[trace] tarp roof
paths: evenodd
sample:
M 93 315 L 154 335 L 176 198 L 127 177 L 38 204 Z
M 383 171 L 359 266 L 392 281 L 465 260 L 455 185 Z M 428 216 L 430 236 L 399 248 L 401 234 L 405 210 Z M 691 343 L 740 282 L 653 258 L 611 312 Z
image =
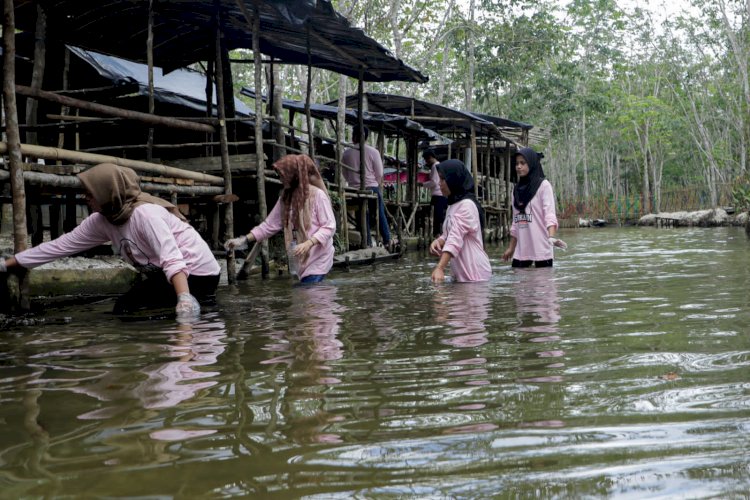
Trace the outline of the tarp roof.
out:
M 377 93 L 365 93 L 368 112 L 376 111 L 404 115 L 418 122 L 442 135 L 448 135 L 455 130 L 468 131 L 473 123 L 478 134 L 493 137 L 497 137 L 514 142 L 518 140 L 509 129 L 524 130 L 532 126 L 525 124 L 487 115 L 462 111 L 426 101 L 406 96 Z M 357 104 L 357 95 L 349 95 L 346 101 L 347 107 L 356 108 Z M 503 127 L 502 131 L 499 126 Z
M 161 68 L 154 67 L 154 98 L 159 101 L 186 107 L 198 111 L 198 116 L 205 115 L 206 109 L 206 77 L 199 72 L 187 69 L 179 69 L 164 75 Z M 137 85 L 139 95 L 148 96 L 148 67 L 144 64 L 134 62 L 112 56 L 101 54 L 76 47 L 68 46 L 71 52 L 87 63 L 99 73 L 102 77 L 110 80 L 116 84 L 133 83 Z M 254 116 L 254 112 L 243 102 L 235 97 L 234 100 L 237 116 Z M 213 94 L 213 104 L 216 108 L 216 90 Z
M 168 71 L 212 58 L 215 53 L 215 4 L 219 6 L 223 34 L 227 49 L 252 48 L 252 28 L 245 16 L 245 12 L 252 16 L 257 8 L 260 18 L 260 51 L 285 63 L 308 64 L 308 47 L 312 66 L 358 78 L 361 70 L 364 80 L 381 82 L 397 80 L 424 83 L 428 78 L 393 56 L 386 48 L 357 28 L 352 27 L 346 18 L 337 13 L 329 0 L 161 0 L 154 2 L 154 63 Z M 16 27 L 34 33 L 37 2 L 43 7 L 47 16 L 47 37 L 53 40 L 139 62 L 146 62 L 146 48 L 149 0 L 15 0 Z
M 383 128 L 387 131 L 393 130 L 408 134 L 415 135 L 420 138 L 435 141 L 451 142 L 435 132 L 404 116 L 395 114 L 364 112 L 363 117 L 364 124 L 372 130 L 378 130 Z M 312 117 L 322 120 L 327 119 L 336 120 L 338 111 L 337 106 L 311 103 L 310 108 Z M 286 109 L 302 114 L 306 112 L 304 102 L 292 100 L 282 99 L 282 106 Z M 345 119 L 348 124 L 355 125 L 359 122 L 356 111 L 347 108 L 345 115 Z M 243 87 L 239 93 L 255 100 L 256 95 L 255 90 Z M 266 96 L 262 96 L 263 100 L 266 100 Z

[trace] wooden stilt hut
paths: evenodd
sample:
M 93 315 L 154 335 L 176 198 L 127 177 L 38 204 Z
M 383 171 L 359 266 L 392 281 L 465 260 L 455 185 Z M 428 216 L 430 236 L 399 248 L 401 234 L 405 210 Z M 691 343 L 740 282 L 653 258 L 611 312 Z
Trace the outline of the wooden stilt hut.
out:
M 419 156 L 418 148 L 433 147 L 440 161 L 450 158 L 460 159 L 470 168 L 475 179 L 476 194 L 485 209 L 487 239 L 492 240 L 503 238 L 510 232 L 510 196 L 511 182 L 515 175 L 510 166 L 512 153 L 518 148 L 527 144 L 531 125 L 495 117 L 462 111 L 407 96 L 373 93 L 366 93 L 365 98 L 370 112 L 381 112 L 402 115 L 450 140 L 449 144 L 408 144 L 407 161 L 414 165 L 413 174 L 409 179 L 413 213 L 417 215 L 409 223 L 411 231 L 427 233 L 429 224 L 429 197 L 426 193 L 420 194 L 420 187 L 416 180 L 416 167 Z M 354 108 L 358 99 L 354 96 L 347 96 L 347 107 Z
M 240 47 L 254 50 L 256 88 L 261 86 L 262 54 L 270 55 L 275 64 L 292 63 L 327 69 L 366 81 L 427 81 L 426 77 L 393 57 L 386 49 L 354 27 L 325 0 L 312 3 L 300 0 L 286 2 L 235 0 L 141 0 L 130 2 L 125 10 L 119 0 L 4 0 L 4 81 L 3 90 L 7 139 L 2 153 L 7 159 L 0 171 L 0 184 L 9 179 L 12 189 L 15 252 L 26 247 L 26 188 L 32 178 L 46 188 L 73 189 L 71 179 L 59 180 L 94 162 L 109 161 L 135 167 L 154 176 L 151 180 L 173 199 L 180 195 L 217 196 L 224 209 L 224 219 L 214 217 L 217 228 L 223 219 L 224 239 L 234 235 L 232 162 L 240 145 L 254 148 L 257 185 L 256 210 L 262 218 L 266 216 L 264 128 L 253 126 L 254 136 L 244 136 L 236 122 L 247 121 L 247 117 L 235 117 L 234 100 L 229 98 L 232 86 L 229 51 Z M 71 88 L 71 67 L 66 62 L 54 85 L 47 85 L 50 73 L 44 71 L 51 58 L 44 49 L 66 45 L 113 55 L 147 65 L 147 101 L 145 106 L 130 110 L 126 82 L 99 88 Z M 168 116 L 161 113 L 155 82 L 155 68 L 165 73 L 197 63 L 203 64 L 209 78 L 205 86 L 206 113 L 202 116 Z M 201 143 L 199 157 L 218 157 L 222 176 L 175 167 L 176 158 L 169 158 L 166 145 L 177 146 L 180 140 L 169 142 L 165 131 L 177 130 L 176 135 L 196 133 L 200 136 L 188 144 Z M 143 138 L 137 144 L 127 141 L 119 146 L 137 146 L 112 149 L 113 143 L 89 144 L 81 151 L 82 130 L 122 123 L 125 129 L 140 130 Z M 16 74 L 15 32 L 34 33 L 35 46 L 31 78 Z M 24 139 L 19 133 L 17 95 L 27 120 L 20 124 L 30 134 Z M 55 168 L 33 173 L 31 165 L 41 160 L 58 163 Z M 53 103 L 58 111 L 40 113 L 36 103 Z M 53 194 L 71 201 L 72 191 L 58 191 Z M 45 127 L 57 133 L 41 137 L 39 131 Z M 64 50 L 60 61 L 71 61 L 70 51 Z M 183 153 L 188 148 L 174 147 L 170 153 Z M 259 104 L 255 115 L 263 116 Z M 95 152 L 98 147 L 111 148 Z M 117 104 L 104 104 L 107 99 Z
M 383 157 L 388 179 L 384 195 L 387 205 L 392 209 L 387 212 L 389 223 L 398 235 L 411 236 L 407 231 L 408 211 L 410 206 L 405 180 L 408 175 L 403 175 L 407 163 L 399 158 L 400 145 L 426 141 L 443 142 L 447 140 L 416 122 L 403 116 L 386 113 L 362 112 L 363 124 L 368 127 L 376 138 L 377 146 Z M 347 206 L 354 208 L 362 199 L 374 199 L 375 195 L 342 185 L 337 173 L 352 168 L 339 162 L 335 153 L 336 138 L 327 137 L 322 133 L 315 133 L 315 138 L 325 146 L 320 150 L 316 148 L 314 158 L 319 164 L 325 178 L 329 183 L 336 202 L 338 215 L 347 213 Z M 315 120 L 328 123 L 333 131 L 337 131 L 338 108 L 330 105 L 318 104 L 309 105 L 300 101 L 282 99 L 281 106 L 289 113 L 289 121 L 292 122 L 295 114 L 308 113 Z M 344 224 L 338 224 L 342 251 L 353 250 L 361 247 L 361 228 L 357 219 L 351 219 L 357 230 L 349 229 L 345 234 L 343 230 Z M 345 124 L 351 126 L 359 125 L 359 114 L 353 110 L 345 110 Z M 256 91 L 244 87 L 240 93 L 252 99 L 257 99 Z M 299 151 L 295 147 L 281 146 L 288 151 Z M 286 143 L 295 143 L 300 141 L 290 138 Z M 352 242 L 348 236 L 352 234 L 356 236 Z M 345 142 L 340 146 L 355 146 Z M 377 224 L 371 230 L 379 231 Z M 386 149 L 386 142 L 390 144 L 391 149 Z M 289 129 L 293 134 L 296 129 Z M 307 142 L 307 137 L 301 140 Z

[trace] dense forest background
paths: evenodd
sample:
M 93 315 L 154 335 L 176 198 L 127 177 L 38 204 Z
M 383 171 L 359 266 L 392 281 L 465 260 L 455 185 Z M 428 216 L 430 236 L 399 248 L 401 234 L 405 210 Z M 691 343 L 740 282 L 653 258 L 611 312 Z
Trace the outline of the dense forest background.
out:
M 639 213 L 707 208 L 731 204 L 739 209 L 750 203 L 750 184 L 747 176 L 750 129 L 750 81 L 747 68 L 750 57 L 750 0 L 690 0 L 674 12 L 648 10 L 617 0 L 340 0 L 332 2 L 340 13 L 392 51 L 394 55 L 431 77 L 426 85 L 402 83 L 366 84 L 366 91 L 399 93 L 462 109 L 478 111 L 532 124 L 545 132 L 545 139 L 534 147 L 546 154 L 543 164 L 562 204 L 583 204 L 596 218 L 597 200 L 609 205 L 635 204 Z M 313 70 L 312 102 L 326 102 L 356 90 L 356 81 L 320 70 Z M 306 67 L 281 67 L 285 97 L 305 99 Z M 236 84 L 252 86 L 252 66 L 235 64 Z

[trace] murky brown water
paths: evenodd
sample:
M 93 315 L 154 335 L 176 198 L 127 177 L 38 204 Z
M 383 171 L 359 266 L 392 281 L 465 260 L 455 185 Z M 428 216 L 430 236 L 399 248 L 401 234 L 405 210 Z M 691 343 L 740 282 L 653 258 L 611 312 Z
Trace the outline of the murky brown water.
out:
M 73 323 L 0 332 L 0 497 L 84 496 L 99 497 L 449 497 L 740 497 L 750 489 L 750 247 L 741 229 L 606 229 L 562 232 L 571 249 L 558 255 L 556 269 L 513 271 L 499 260 L 501 247 L 490 248 L 495 274 L 491 284 L 433 286 L 428 280 L 433 260 L 414 252 L 398 262 L 333 275 L 325 286 L 292 289 L 284 280 L 252 280 L 235 290 L 221 289 L 218 308 L 193 327 L 181 327 L 169 321 L 123 322 L 109 314 L 111 301 L 47 313 L 72 316 Z

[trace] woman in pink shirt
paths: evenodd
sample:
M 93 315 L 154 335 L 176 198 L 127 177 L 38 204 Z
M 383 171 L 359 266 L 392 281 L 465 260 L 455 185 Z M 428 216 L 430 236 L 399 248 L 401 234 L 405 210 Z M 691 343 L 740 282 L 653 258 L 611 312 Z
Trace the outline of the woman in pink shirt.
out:
M 232 239 L 225 243 L 225 248 L 229 251 L 247 247 L 248 242 L 264 240 L 282 230 L 289 255 L 290 273 L 298 278 L 303 283 L 317 283 L 323 280 L 332 267 L 334 254 L 333 239 L 336 229 L 335 218 L 327 191 L 317 168 L 310 157 L 306 155 L 286 155 L 272 165 L 283 183 L 283 190 L 276 204 L 264 222 L 252 229 L 247 235 Z
M 18 254 L 5 261 L 0 260 L 0 270 L 17 266 L 33 268 L 62 257 L 70 256 L 111 241 L 114 251 L 146 275 L 146 279 L 138 283 L 115 303 L 115 314 L 126 314 L 137 310 L 176 306 L 177 320 L 192 320 L 200 314 L 199 302 L 212 300 L 219 281 L 220 267 L 206 243 L 173 204 L 140 191 L 139 177 L 132 169 L 107 163 L 97 165 L 77 175 L 86 190 L 87 203 L 93 213 L 71 232 Z
M 555 238 L 558 226 L 553 192 L 551 184 L 545 178 L 540 159 L 544 156 L 529 148 L 523 148 L 514 156 L 515 166 L 519 179 L 513 191 L 513 218 L 510 243 L 502 257 L 506 261 L 512 258 L 512 267 L 549 267 L 553 266 L 553 245 L 566 249 L 566 244 L 561 240 Z
M 430 246 L 430 253 L 441 258 L 431 274 L 433 282 L 443 281 L 445 268 L 450 264 L 454 280 L 459 282 L 486 281 L 490 279 L 492 272 L 488 257 L 483 246 L 483 210 L 474 195 L 474 179 L 460 160 L 448 160 L 437 165 L 441 191 L 448 200 L 448 207 L 442 233 Z

